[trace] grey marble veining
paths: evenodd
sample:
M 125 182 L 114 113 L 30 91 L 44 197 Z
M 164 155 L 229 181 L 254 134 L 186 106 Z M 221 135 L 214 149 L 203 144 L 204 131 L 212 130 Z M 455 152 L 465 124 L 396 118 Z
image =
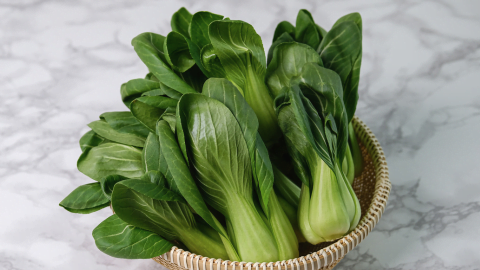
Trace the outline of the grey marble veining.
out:
M 464 1 L 396 1 L 392 0 L 344 1 L 142 1 L 127 0 L 117 1 L 1 0 L 0 8 L 0 269 L 163 269 L 151 260 L 125 260 L 112 258 L 97 250 L 91 236 L 92 229 L 110 214 L 109 208 L 90 215 L 74 215 L 58 207 L 58 203 L 75 187 L 91 181 L 75 169 L 79 154 L 78 139 L 88 129 L 86 125 L 105 111 L 125 110 L 119 95 L 120 84 L 134 78 L 143 77 L 147 70 L 130 46 L 131 38 L 142 32 L 151 31 L 165 34 L 170 31 L 169 20 L 174 11 L 185 5 L 191 12 L 207 10 L 251 23 L 263 38 L 265 49 L 270 46 L 274 28 L 280 20 L 294 21 L 299 8 L 305 8 L 311 11 L 317 23 L 329 29 L 336 19 L 349 12 L 359 11 L 364 19 L 364 52 L 360 86 L 360 99 L 357 114 L 368 124 L 379 139 L 387 155 L 393 189 L 386 212 L 373 232 L 338 265 L 336 269 L 480 269 L 480 143 L 478 139 L 480 131 L 480 2 L 476 0 Z

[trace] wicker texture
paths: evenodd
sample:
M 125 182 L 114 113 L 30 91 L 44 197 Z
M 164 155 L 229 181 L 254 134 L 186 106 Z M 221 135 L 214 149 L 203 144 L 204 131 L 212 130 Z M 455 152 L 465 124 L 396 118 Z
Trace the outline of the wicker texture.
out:
M 253 269 L 258 270 L 300 270 L 319 269 L 323 270 L 332 269 L 345 255 L 362 241 L 373 229 L 383 213 L 387 202 L 391 187 L 385 155 L 378 141 L 368 127 L 358 118 L 354 116 L 353 125 L 361 148 L 364 161 L 364 169 L 361 176 L 354 179 L 353 188 L 361 204 L 362 216 L 358 225 L 351 233 L 342 238 L 332 242 L 328 242 L 317 245 L 313 245 L 302 243 L 299 248 L 301 257 L 286 261 L 265 263 L 237 262 L 226 261 L 219 259 L 212 259 L 191 253 L 174 247 L 167 253 L 153 259 L 167 268 L 173 270 L 249 270 Z

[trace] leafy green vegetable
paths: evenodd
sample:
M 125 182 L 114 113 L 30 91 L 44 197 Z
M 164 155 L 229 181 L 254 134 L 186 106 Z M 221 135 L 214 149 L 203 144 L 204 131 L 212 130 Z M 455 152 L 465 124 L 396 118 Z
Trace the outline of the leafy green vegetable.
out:
M 193 215 L 188 205 L 178 201 L 176 197 L 172 196 L 173 192 L 167 193 L 156 193 L 156 200 L 133 188 L 134 182 L 143 182 L 148 183 L 150 182 L 139 180 L 126 180 L 116 184 L 112 196 L 112 206 L 117 216 L 124 221 L 132 225 L 158 234 L 170 241 L 175 240 L 179 240 L 187 246 L 191 252 L 198 253 L 200 252 L 207 257 L 228 259 L 228 256 L 218 234 L 206 231 L 214 229 L 207 226 L 199 226 L 202 224 L 197 224 Z
M 321 40 L 321 36 L 317 30 L 317 26 L 314 22 L 312 15 L 307 10 L 301 9 L 298 14 L 296 19 L 295 36 L 295 40 L 301 43 L 304 43 L 315 49 L 317 48 Z
M 232 82 L 238 89 L 255 112 L 259 121 L 259 133 L 268 146 L 279 138 L 279 131 L 276 116 L 273 107 L 273 100 L 265 83 L 266 63 L 265 55 L 261 39 L 250 24 L 240 21 L 213 21 L 209 27 L 209 35 L 216 53 L 219 58 L 226 73 L 226 78 Z
M 81 154 L 77 163 L 78 170 L 98 182 L 80 186 L 61 202 L 60 206 L 74 213 L 91 213 L 111 204 L 115 214 L 98 225 L 93 232 L 96 245 L 102 251 L 114 257 L 132 259 L 150 258 L 165 253 L 174 245 L 201 255 L 235 261 L 270 262 L 297 258 L 299 242 L 307 241 L 314 244 L 339 238 L 355 228 L 360 218 L 360 206 L 351 185 L 354 177 L 361 174 L 363 164 L 362 155 L 351 121 L 356 109 L 362 52 L 362 20 L 357 12 L 341 17 L 328 32 L 314 22 L 312 15 L 306 10 L 299 10 L 295 26 L 285 20 L 278 24 L 266 59 L 261 38 L 250 24 L 205 11 L 193 14 L 181 7 L 171 18 L 172 31 L 165 36 L 153 33 L 142 33 L 132 40 L 133 48 L 149 71 L 145 78 L 131 80 L 120 86 L 121 99 L 130 111 L 103 113 L 98 120 L 87 125 L 92 129 L 80 138 Z
M 292 38 L 296 37 L 295 36 L 295 28 L 292 24 L 287 21 L 281 21 L 277 26 L 275 30 L 273 40 L 272 42 L 274 42 L 281 36 L 286 33 Z
M 114 143 L 106 143 L 95 147 L 86 152 L 81 155 L 77 163 L 77 166 L 80 172 L 95 180 L 99 181 L 104 177 L 115 174 L 130 178 L 136 178 L 142 176 L 141 151 L 137 148 L 130 146 Z
M 213 228 L 218 232 L 222 234 L 222 230 L 217 226 L 200 193 L 191 174 L 177 142 L 176 142 L 175 137 L 168 124 L 168 123 L 162 120 L 158 123 L 157 128 L 162 154 L 167 164 L 170 173 L 178 190 L 195 212 L 200 216 Z
M 325 67 L 334 71 L 340 76 L 343 87 L 343 100 L 347 109 L 348 121 L 350 122 L 353 117 L 355 111 L 358 98 L 358 75 L 355 75 L 360 72 L 361 52 L 361 44 L 362 40 L 361 36 L 361 32 L 357 25 L 352 21 L 345 21 L 333 27 L 327 34 L 320 45 L 318 51 L 323 61 Z M 356 78 L 356 81 L 351 81 Z
M 191 68 L 195 64 L 195 60 L 192 57 L 189 50 L 189 46 L 187 41 L 183 35 L 177 32 L 170 32 L 166 37 L 164 42 L 164 50 L 165 56 L 169 64 L 177 71 L 184 72 Z
M 94 132 L 103 137 L 111 141 L 123 144 L 128 145 L 139 147 L 143 147 L 146 138 L 133 134 L 119 132 L 111 127 L 106 121 L 98 120 L 93 122 L 88 125 Z
M 202 11 L 194 14 L 192 18 L 189 30 L 192 42 L 196 44 L 200 49 L 204 48 L 207 45 L 211 43 L 208 30 L 210 25 L 213 21 L 222 20 L 224 16 L 212 13 L 206 11 Z
M 196 91 L 192 87 L 183 80 L 173 71 L 170 68 L 166 63 L 166 58 L 163 49 L 165 37 L 152 33 L 144 33 L 139 35 L 132 40 L 132 45 L 140 58 L 159 81 L 171 88 L 183 94 Z
M 305 63 L 315 63 L 321 66 L 323 65 L 321 58 L 315 50 L 308 46 L 300 43 L 292 42 L 287 43 L 283 43 L 279 45 L 274 49 L 273 58 L 266 71 L 266 82 L 270 90 L 274 96 L 278 96 L 282 92 L 282 88 L 290 86 L 290 82 L 291 78 L 300 74 Z
M 178 129 L 182 128 L 185 136 L 187 151 L 200 186 L 204 192 L 204 196 L 209 205 L 224 215 L 231 223 L 233 227 L 236 247 L 241 259 L 247 261 L 276 261 L 278 257 L 278 250 L 272 234 L 255 208 L 252 198 L 252 170 L 250 164 L 248 148 L 237 121 L 226 107 L 218 101 L 201 95 L 184 95 L 178 104 L 177 123 L 181 123 Z M 214 128 L 214 123 L 222 123 Z
M 298 213 L 299 219 L 299 226 L 307 241 L 314 244 L 339 238 L 355 227 L 359 220 L 360 214 L 359 202 L 341 169 L 339 164 L 345 154 L 348 123 L 341 96 L 342 92 L 340 80 L 337 74 L 331 71 L 314 64 L 306 64 L 302 70 L 302 74 L 297 77 L 285 94 L 276 100 L 280 126 L 286 137 L 288 149 L 294 160 L 294 164 L 297 174 L 303 182 Z
M 192 20 L 192 15 L 186 8 L 182 7 L 178 11 L 174 13 L 171 20 L 171 24 L 172 30 L 181 34 L 186 37 L 189 37 L 189 31 L 190 23 Z
M 100 115 L 100 119 L 105 121 L 114 129 L 119 132 L 137 135 L 145 138 L 148 136 L 149 130 L 145 127 L 133 116 L 131 112 L 127 111 L 122 112 L 107 112 Z
M 140 97 L 144 93 L 156 89 L 160 89 L 160 82 L 148 79 L 134 79 L 127 82 L 124 86 L 122 84 L 121 93 L 122 100 L 129 109 L 132 101 L 138 97 Z
M 93 183 L 80 186 L 70 193 L 65 199 L 60 202 L 60 206 L 73 213 L 88 214 L 97 211 L 106 207 L 111 203 L 104 195 L 101 188 L 100 183 Z
M 294 233 L 293 229 L 286 220 L 288 219 L 278 202 L 276 196 L 272 190 L 274 179 L 272 166 L 265 146 L 257 131 L 258 129 L 258 121 L 253 110 L 249 107 L 247 103 L 235 86 L 226 79 L 217 79 L 211 78 L 206 82 L 202 93 L 223 103 L 235 117 L 243 134 L 249 152 L 252 171 L 256 189 L 261 201 L 262 207 L 266 214 L 271 229 L 277 244 L 280 259 L 286 259 L 298 256 L 298 243 Z
M 99 250 L 113 257 L 129 259 L 146 259 L 158 256 L 170 250 L 173 244 L 154 233 L 131 225 L 123 221 L 116 215 L 112 215 L 97 226 L 93 231 L 93 236 L 95 240 L 95 243 Z

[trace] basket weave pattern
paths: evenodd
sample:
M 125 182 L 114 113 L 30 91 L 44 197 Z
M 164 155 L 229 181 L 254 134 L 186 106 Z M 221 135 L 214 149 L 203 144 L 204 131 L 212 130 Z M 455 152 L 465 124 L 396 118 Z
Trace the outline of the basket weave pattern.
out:
M 319 269 L 323 270 L 332 269 L 345 255 L 362 241 L 374 228 L 384 211 L 391 188 L 385 155 L 378 141 L 370 129 L 357 117 L 353 117 L 353 125 L 360 144 L 364 161 L 364 169 L 361 176 L 354 179 L 353 188 L 360 202 L 362 212 L 362 216 L 358 225 L 353 231 L 341 239 L 316 245 L 300 244 L 300 257 L 286 261 L 264 263 L 238 262 L 225 261 L 220 259 L 213 259 L 194 254 L 174 247 L 168 252 L 152 259 L 171 270 L 253 270 L 300 270 Z

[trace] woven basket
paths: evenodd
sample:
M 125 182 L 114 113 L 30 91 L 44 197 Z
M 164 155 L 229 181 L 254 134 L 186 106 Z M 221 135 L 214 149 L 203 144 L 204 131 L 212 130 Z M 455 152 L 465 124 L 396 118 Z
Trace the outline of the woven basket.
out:
M 358 225 L 351 233 L 338 240 L 317 245 L 300 244 L 299 250 L 301 257 L 285 261 L 264 263 L 240 262 L 234 262 L 208 258 L 185 251 L 174 246 L 170 251 L 152 259 L 170 270 L 178 270 L 249 270 L 287 270 L 332 269 L 346 254 L 356 246 L 372 231 L 385 209 L 391 187 L 385 155 L 378 141 L 370 129 L 357 117 L 353 117 L 353 126 L 358 137 L 364 160 L 364 169 L 361 176 L 354 179 L 353 188 L 361 204 L 362 216 Z

